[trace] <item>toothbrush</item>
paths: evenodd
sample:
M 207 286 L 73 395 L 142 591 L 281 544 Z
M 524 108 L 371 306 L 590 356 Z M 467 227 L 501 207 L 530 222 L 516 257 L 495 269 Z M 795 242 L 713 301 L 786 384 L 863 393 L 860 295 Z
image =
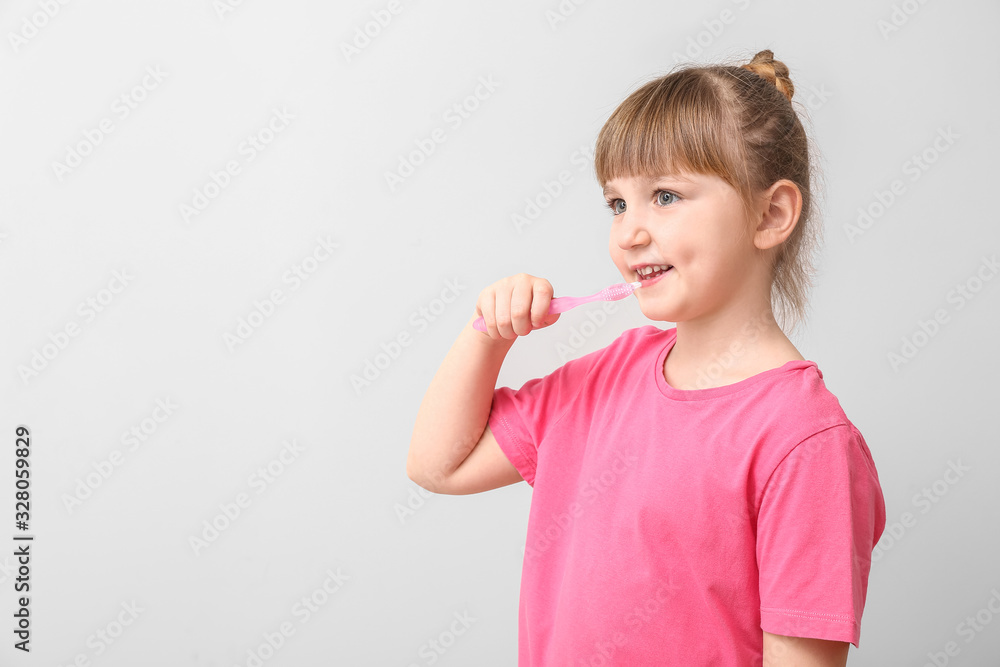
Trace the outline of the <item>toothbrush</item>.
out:
M 548 313 L 553 314 L 565 312 L 580 305 L 595 301 L 614 301 L 622 299 L 630 295 L 636 289 L 640 287 L 641 283 L 637 281 L 635 282 L 615 284 L 593 295 L 582 297 L 557 297 L 552 299 L 549 306 Z M 487 332 L 484 317 L 478 317 L 472 326 L 478 331 Z

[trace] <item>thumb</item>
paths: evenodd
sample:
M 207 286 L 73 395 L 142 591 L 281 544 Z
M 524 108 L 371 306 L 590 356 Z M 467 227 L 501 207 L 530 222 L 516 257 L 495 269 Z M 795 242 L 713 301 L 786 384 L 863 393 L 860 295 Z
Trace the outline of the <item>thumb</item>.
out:
M 558 320 L 561 315 L 560 313 L 547 314 L 545 318 L 539 326 L 533 326 L 534 330 L 545 328 L 553 324 Z

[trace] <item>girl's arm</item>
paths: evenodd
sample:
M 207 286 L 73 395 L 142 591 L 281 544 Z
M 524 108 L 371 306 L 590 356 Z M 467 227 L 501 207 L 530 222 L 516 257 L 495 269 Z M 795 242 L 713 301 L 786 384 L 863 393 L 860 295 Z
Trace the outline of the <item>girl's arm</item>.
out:
M 547 314 L 553 291 L 548 280 L 524 274 L 518 274 L 494 283 L 480 294 L 475 313 L 466 324 L 440 366 L 421 403 L 412 435 L 407 461 L 407 474 L 411 480 L 432 492 L 450 494 L 466 494 L 480 492 L 521 481 L 522 477 L 500 448 L 487 425 L 500 367 L 516 338 L 554 323 L 560 316 Z M 471 326 L 480 314 L 485 318 L 488 333 L 479 332 Z
M 765 631 L 763 635 L 763 667 L 844 667 L 847 662 L 849 644 L 845 642 L 786 636 L 772 634 Z
M 495 340 L 471 327 L 478 314 L 470 319 L 449 351 L 433 379 L 421 403 L 412 436 L 407 461 L 407 474 L 414 482 L 434 493 L 457 494 L 477 493 L 521 481 L 521 476 L 500 449 L 487 424 L 497 378 L 503 362 L 514 340 Z

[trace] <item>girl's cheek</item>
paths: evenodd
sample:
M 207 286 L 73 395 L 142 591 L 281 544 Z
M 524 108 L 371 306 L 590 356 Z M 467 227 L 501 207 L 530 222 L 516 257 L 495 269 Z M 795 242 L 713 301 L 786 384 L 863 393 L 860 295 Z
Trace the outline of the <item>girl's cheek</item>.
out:
M 680 267 L 689 268 L 693 268 L 697 262 L 697 258 L 692 255 L 689 248 L 680 242 L 672 243 L 668 242 L 664 250 L 667 259 Z

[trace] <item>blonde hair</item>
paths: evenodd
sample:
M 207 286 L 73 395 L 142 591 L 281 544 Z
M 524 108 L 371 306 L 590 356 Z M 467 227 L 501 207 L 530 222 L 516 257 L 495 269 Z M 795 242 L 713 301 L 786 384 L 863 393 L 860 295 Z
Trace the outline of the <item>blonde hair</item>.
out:
M 821 229 L 814 219 L 817 212 L 811 185 L 814 171 L 807 134 L 791 101 L 795 90 L 785 64 L 774 59 L 772 51 L 762 50 L 744 65 L 687 66 L 650 81 L 628 96 L 611 115 L 598 135 L 595 151 L 595 175 L 602 188 L 612 179 L 629 176 L 653 177 L 684 171 L 719 176 L 737 191 L 749 215 L 756 196 L 781 178 L 795 183 L 802 195 L 802 210 L 792 234 L 777 248 L 772 268 L 771 304 L 781 328 L 791 330 L 804 318 L 813 272 L 812 255 L 820 241 Z

